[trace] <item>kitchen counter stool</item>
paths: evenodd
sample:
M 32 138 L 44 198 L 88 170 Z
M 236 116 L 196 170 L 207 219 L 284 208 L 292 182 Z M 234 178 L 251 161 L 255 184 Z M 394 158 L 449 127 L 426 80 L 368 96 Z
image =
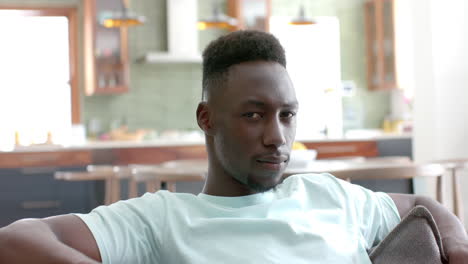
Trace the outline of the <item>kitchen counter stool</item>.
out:
M 168 191 L 176 192 L 176 182 L 193 181 L 204 181 L 208 168 L 208 161 L 200 159 L 198 160 L 174 160 L 155 165 L 131 165 L 132 174 L 134 179 L 137 183 L 141 182 L 145 183 L 147 192 L 154 192 L 160 190 L 162 183 L 165 183 Z
M 444 166 L 437 164 L 418 164 L 392 163 L 380 164 L 376 165 L 371 162 L 364 164 L 361 167 L 357 166 L 346 169 L 328 170 L 328 172 L 338 178 L 352 182 L 354 180 L 366 180 L 373 179 L 377 180 L 390 179 L 410 179 L 419 177 L 434 178 L 436 181 L 436 200 L 442 203 L 444 195 L 443 176 L 445 172 Z
M 120 188 L 121 185 L 120 182 L 121 179 L 129 179 L 129 198 L 137 197 L 136 190 L 136 184 L 131 176 L 130 169 L 125 166 L 97 165 L 88 165 L 86 171 L 79 172 L 59 171 L 55 172 L 54 178 L 58 180 L 73 181 L 88 181 L 103 180 L 105 183 L 104 204 L 108 205 L 120 200 L 121 199 Z
M 93 181 L 100 180 L 104 181 L 105 185 L 104 202 L 105 205 L 108 205 L 112 203 L 112 183 L 113 173 L 108 171 L 85 171 L 79 172 L 73 171 L 75 172 L 63 171 L 57 171 L 54 175 L 55 180 L 74 181 Z
M 128 198 L 133 198 L 137 197 L 137 186 L 131 174 L 131 169 L 127 166 L 122 166 L 100 165 L 90 165 L 86 167 L 88 172 L 101 172 L 106 173 L 111 175 L 110 184 L 110 197 L 111 203 L 121 200 L 121 179 L 128 179 Z

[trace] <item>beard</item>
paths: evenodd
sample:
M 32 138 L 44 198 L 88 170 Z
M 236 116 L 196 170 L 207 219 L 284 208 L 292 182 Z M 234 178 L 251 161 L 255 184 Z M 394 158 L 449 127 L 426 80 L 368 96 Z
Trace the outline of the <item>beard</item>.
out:
M 247 187 L 251 190 L 255 192 L 261 193 L 266 192 L 271 190 L 276 191 L 277 185 L 280 183 L 274 184 L 276 185 L 266 186 L 261 184 L 254 181 L 251 181 L 249 178 L 249 180 L 247 183 Z
M 277 185 L 282 182 L 282 176 L 283 172 L 276 172 L 258 171 L 252 170 L 247 166 L 242 166 L 241 164 L 237 164 L 233 166 L 234 162 L 222 162 L 225 173 L 239 183 L 247 187 L 251 191 L 257 193 L 261 193 L 266 192 L 272 190 L 276 190 Z M 226 159 L 222 161 L 227 161 Z M 243 169 L 238 168 L 243 167 Z
M 243 185 L 253 192 L 258 193 L 263 193 L 271 190 L 275 191 L 277 187 L 281 182 L 282 181 L 279 181 L 273 184 L 269 184 L 267 185 L 254 180 L 254 179 L 255 178 L 250 175 L 246 177 L 241 177 L 235 176 L 231 174 L 231 176 L 234 180 Z M 246 181 L 243 181 L 239 179 L 246 179 Z
M 239 148 L 238 144 L 233 144 L 230 140 L 220 137 L 214 145 L 214 150 L 216 154 L 216 159 L 226 174 L 228 175 L 237 182 L 247 187 L 251 191 L 257 193 L 261 193 L 276 189 L 276 187 L 282 180 L 282 176 L 283 172 L 269 172 L 256 170 L 253 165 L 257 161 L 253 160 L 247 160 L 243 159 L 245 151 Z

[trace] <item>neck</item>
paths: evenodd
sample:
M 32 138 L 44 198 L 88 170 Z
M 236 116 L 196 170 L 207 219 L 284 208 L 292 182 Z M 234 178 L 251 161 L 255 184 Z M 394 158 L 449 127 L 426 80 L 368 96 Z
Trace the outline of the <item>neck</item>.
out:
M 223 173 L 216 173 L 210 164 L 208 173 L 202 193 L 210 195 L 232 197 L 249 195 L 257 193 L 249 188 L 245 185 L 239 182 L 232 177 Z
M 202 193 L 210 195 L 219 196 L 225 196 L 230 197 L 243 196 L 258 193 L 252 190 L 246 185 L 238 181 L 226 171 L 215 156 L 214 153 L 214 149 L 210 146 L 213 146 L 207 142 L 207 148 L 209 164 L 208 170 L 208 174 L 203 188 Z

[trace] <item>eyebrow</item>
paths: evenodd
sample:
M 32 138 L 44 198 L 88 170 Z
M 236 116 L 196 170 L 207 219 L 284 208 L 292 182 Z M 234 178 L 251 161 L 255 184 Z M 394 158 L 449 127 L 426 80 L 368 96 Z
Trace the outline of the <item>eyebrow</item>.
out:
M 242 103 L 244 105 L 253 105 L 258 107 L 262 107 L 262 108 L 266 107 L 266 103 L 265 103 L 262 101 L 257 100 L 253 99 L 249 99 Z M 287 108 L 298 107 L 298 103 L 297 101 L 293 101 L 291 102 L 290 102 L 282 104 L 282 108 L 283 107 Z

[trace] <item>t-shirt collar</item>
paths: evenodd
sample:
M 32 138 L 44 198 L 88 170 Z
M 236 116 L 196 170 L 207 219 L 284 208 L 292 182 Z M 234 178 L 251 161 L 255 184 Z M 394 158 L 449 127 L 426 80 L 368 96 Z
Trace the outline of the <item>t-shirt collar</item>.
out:
M 230 197 L 222 196 L 216 196 L 200 193 L 198 195 L 199 198 L 221 206 L 229 207 L 238 208 L 256 205 L 258 204 L 267 203 L 273 200 L 274 194 L 272 190 L 266 192 L 249 195 L 243 196 Z

